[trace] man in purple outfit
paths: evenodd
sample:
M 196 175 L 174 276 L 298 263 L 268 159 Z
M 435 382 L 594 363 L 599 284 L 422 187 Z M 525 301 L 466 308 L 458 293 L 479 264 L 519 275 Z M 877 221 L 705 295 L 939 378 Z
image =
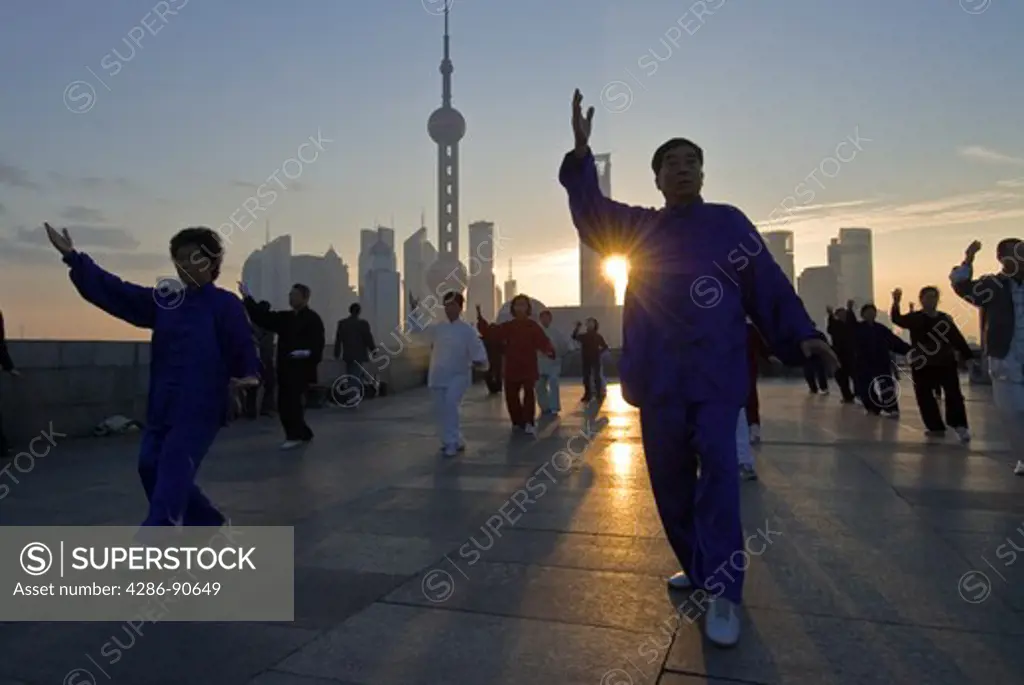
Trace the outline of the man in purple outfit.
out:
M 572 114 L 575 148 L 564 157 L 559 177 L 568 194 L 571 215 L 582 241 L 601 255 L 625 254 L 631 269 L 623 316 L 623 347 L 619 367 L 624 399 L 640 409 L 642 438 L 653 491 L 666 534 L 683 570 L 668 581 L 673 590 L 696 590 L 708 597 L 704 634 L 719 647 L 736 645 L 740 630 L 738 607 L 742 599 L 744 536 L 740 517 L 739 472 L 735 434 L 740 410 L 746 405 L 749 390 L 746 319 L 748 315 L 764 336 L 773 354 L 788 365 L 802 366 L 807 357 L 819 357 L 834 368 L 834 356 L 754 226 L 737 207 L 702 201 L 703 151 L 691 141 L 675 137 L 658 148 L 651 161 L 656 185 L 666 198 L 661 210 L 627 206 L 605 197 L 599 187 L 595 164 L 589 145 L 594 109 L 582 114 L 582 95 L 575 91 Z

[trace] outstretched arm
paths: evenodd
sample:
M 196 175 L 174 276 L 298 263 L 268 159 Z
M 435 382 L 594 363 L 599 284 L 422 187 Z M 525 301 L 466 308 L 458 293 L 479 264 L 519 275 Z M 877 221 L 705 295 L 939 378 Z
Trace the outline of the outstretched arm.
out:
M 890 309 L 890 318 L 893 324 L 905 329 L 910 330 L 914 323 L 914 319 L 910 314 L 906 315 L 902 314 L 901 309 L 901 301 L 899 296 L 895 295 Z
M 220 330 L 223 337 L 221 347 L 225 354 L 230 377 L 236 379 L 257 379 L 262 371 L 258 347 L 254 338 L 250 321 L 242 304 L 235 296 L 229 294 L 225 296 L 226 303 L 222 310 L 223 322 Z
M 475 335 L 469 340 L 471 364 L 479 370 L 484 371 L 489 370 L 489 362 L 486 349 L 481 338 Z
M 772 353 L 787 365 L 799 366 L 804 363 L 805 357 L 800 344 L 809 340 L 823 340 L 822 334 L 818 331 L 788 279 L 769 252 L 756 228 L 742 212 L 732 207 L 733 214 L 730 218 L 738 238 L 743 238 L 742 245 L 750 237 L 763 247 L 752 255 L 748 265 L 738 271 L 744 307 L 757 329 L 766 340 Z
M 126 282 L 102 269 L 89 256 L 74 250 L 64 255 L 63 260 L 70 268 L 70 279 L 84 299 L 111 315 L 126 322 L 141 328 L 154 328 L 158 309 L 155 289 Z
M 249 317 L 254 324 L 259 327 L 280 335 L 282 329 L 281 312 L 272 311 L 269 306 L 263 306 L 263 303 L 259 303 L 250 295 L 245 295 L 242 300 L 245 309 Z
M 888 337 L 889 349 L 893 352 L 900 355 L 908 355 L 913 347 L 897 336 L 890 330 L 883 326 Z

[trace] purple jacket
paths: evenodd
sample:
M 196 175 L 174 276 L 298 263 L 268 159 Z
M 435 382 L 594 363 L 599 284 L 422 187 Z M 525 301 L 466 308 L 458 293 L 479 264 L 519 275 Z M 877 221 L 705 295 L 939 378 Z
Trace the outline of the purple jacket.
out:
M 603 255 L 622 254 L 628 257 L 631 268 L 623 315 L 623 350 L 618 367 L 625 400 L 634 406 L 711 401 L 745 405 L 749 390 L 746 317 L 750 317 L 765 338 L 772 353 L 786 364 L 798 366 L 805 360 L 798 344 L 808 339 L 822 338 L 787 278 L 771 256 L 756 228 L 741 211 L 730 205 L 697 202 L 685 207 L 658 210 L 628 206 L 605 198 L 600 190 L 593 156 L 580 159 L 570 152 L 563 161 L 558 179 L 567 190 L 571 214 L 582 242 Z

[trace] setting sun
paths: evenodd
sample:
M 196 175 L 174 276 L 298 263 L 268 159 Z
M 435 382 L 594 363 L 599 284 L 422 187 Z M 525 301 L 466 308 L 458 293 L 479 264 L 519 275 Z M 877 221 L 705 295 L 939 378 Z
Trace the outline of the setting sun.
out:
M 626 287 L 628 282 L 629 264 L 626 258 L 621 256 L 613 256 L 605 259 L 603 263 L 603 271 L 605 278 L 611 282 L 614 286 L 616 304 L 623 305 Z

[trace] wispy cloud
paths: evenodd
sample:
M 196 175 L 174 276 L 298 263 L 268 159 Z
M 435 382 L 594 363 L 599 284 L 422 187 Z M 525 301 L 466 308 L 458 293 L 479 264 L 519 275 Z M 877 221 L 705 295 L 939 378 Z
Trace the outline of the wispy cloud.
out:
M 934 228 L 1024 218 L 1024 183 L 1001 183 L 994 189 L 971 192 L 935 199 L 903 203 L 880 203 L 856 201 L 849 203 L 835 203 L 844 206 L 810 215 L 794 212 L 786 217 L 758 222 L 762 230 L 783 229 L 798 232 L 803 239 L 825 239 L 834 235 L 837 228 L 843 226 L 868 226 L 877 234 L 925 228 Z
M 262 182 L 251 182 L 239 180 L 235 180 L 230 183 L 231 187 L 241 188 L 251 192 L 256 192 L 262 186 L 267 186 L 272 189 L 281 187 L 274 184 L 268 184 L 266 181 Z M 309 190 L 311 186 L 307 183 L 293 180 L 287 180 L 287 186 L 289 191 L 296 191 L 301 192 Z
M 971 160 L 985 163 L 1003 165 L 1024 166 L 1024 158 L 1014 157 L 982 146 L 974 145 L 972 146 L 965 146 L 958 148 L 958 154 L 963 157 Z
M 75 244 L 84 248 L 91 247 L 109 248 L 116 250 L 133 250 L 139 247 L 140 243 L 125 229 L 116 227 L 102 227 L 85 225 L 67 227 Z M 43 228 L 28 229 L 23 227 L 17 229 L 13 238 L 17 242 L 27 245 L 36 246 L 49 246 L 49 241 Z
M 105 215 L 100 211 L 92 208 L 76 205 L 66 206 L 59 216 L 65 220 L 92 223 L 106 223 Z
M 38 190 L 40 185 L 33 181 L 26 170 L 16 166 L 7 164 L 0 161 L 0 185 L 5 185 L 16 188 L 34 190 Z
M 106 191 L 112 191 L 135 194 L 142 192 L 142 188 L 137 184 L 124 177 L 72 176 L 59 172 L 49 172 L 46 177 L 56 187 L 69 190 L 81 190 L 97 192 Z
M 48 243 L 44 246 L 34 242 L 25 242 L 19 239 L 21 236 L 0 235 L 0 264 L 8 265 L 48 267 L 66 269 L 60 261 L 60 257 Z M 147 272 L 151 273 L 169 267 L 170 261 L 166 254 L 161 254 L 133 251 L 107 251 L 102 250 L 89 250 L 89 255 L 105 268 L 115 273 L 136 272 L 142 273 Z
M 1024 178 L 1018 178 L 1012 179 L 1002 180 L 997 182 L 997 186 L 1005 188 L 1024 188 Z

